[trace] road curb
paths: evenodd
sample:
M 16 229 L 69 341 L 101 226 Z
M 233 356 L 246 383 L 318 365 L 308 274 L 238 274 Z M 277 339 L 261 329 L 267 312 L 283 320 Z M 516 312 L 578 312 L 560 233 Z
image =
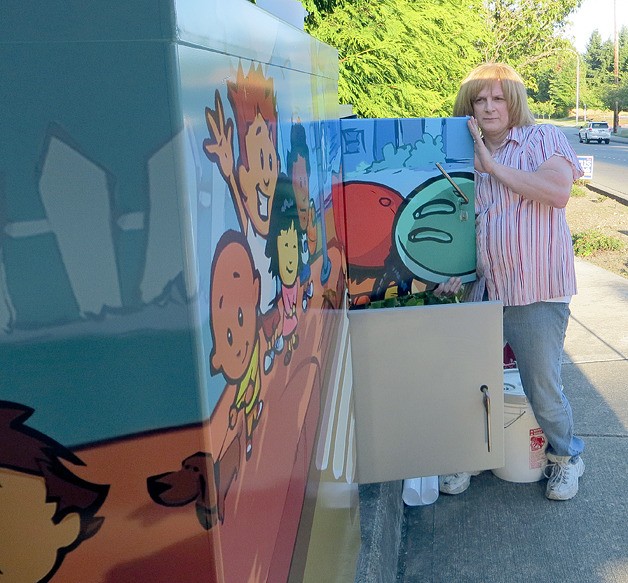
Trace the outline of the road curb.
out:
M 593 182 L 587 182 L 586 185 L 588 189 L 593 191 L 597 193 L 613 199 L 622 204 L 628 205 L 628 194 L 625 194 L 611 188 L 597 184 Z

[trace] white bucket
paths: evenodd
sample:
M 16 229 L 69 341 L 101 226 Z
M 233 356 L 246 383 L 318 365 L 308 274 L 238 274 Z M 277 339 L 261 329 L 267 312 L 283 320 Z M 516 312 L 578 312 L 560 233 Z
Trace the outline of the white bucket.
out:
M 523 483 L 539 481 L 543 476 L 544 469 L 547 463 L 546 452 L 547 440 L 535 417 L 531 407 L 524 393 L 518 369 L 505 369 L 504 374 L 504 437 L 505 467 L 491 470 L 497 477 L 506 481 Z

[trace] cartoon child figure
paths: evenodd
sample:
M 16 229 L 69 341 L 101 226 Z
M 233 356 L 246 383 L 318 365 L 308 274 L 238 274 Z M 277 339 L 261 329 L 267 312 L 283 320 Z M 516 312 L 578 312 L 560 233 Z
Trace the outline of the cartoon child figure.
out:
M 246 441 L 246 460 L 252 455 L 253 435 L 263 409 L 263 402 L 260 398 L 261 381 L 260 376 L 260 347 L 259 334 L 260 326 L 258 312 L 260 293 L 260 275 L 256 269 L 245 236 L 237 231 L 229 230 L 224 233 L 218 242 L 211 267 L 210 312 L 210 325 L 213 344 L 210 360 L 212 374 L 222 373 L 227 381 L 237 386 L 235 396 L 229 412 L 229 428 L 234 429 L 239 411 L 244 411 Z
M 233 139 L 234 123 L 229 117 L 226 121 L 221 97 L 217 89 L 215 96 L 215 110 L 205 108 L 205 115 L 210 137 L 204 140 L 203 147 L 206 156 L 216 164 L 227 185 L 234 203 L 240 226 L 247 239 L 254 263 L 260 273 L 261 283 L 259 308 L 264 333 L 269 352 L 279 336 L 279 315 L 274 302 L 277 284 L 270 274 L 269 258 L 264 253 L 277 178 L 280 170 L 280 161 L 277 150 L 277 112 L 273 81 L 264 77 L 261 66 L 252 65 L 246 77 L 240 63 L 237 73 L 236 82 L 227 82 L 227 96 L 234 112 L 239 150 L 237 164 L 235 160 Z M 265 372 L 269 371 L 272 364 L 272 354 L 265 361 Z
M 314 232 L 314 251 L 316 242 L 315 235 L 316 231 L 315 224 L 315 210 L 313 201 L 309 198 L 309 180 L 311 171 L 309 153 L 304 126 L 298 122 L 291 126 L 291 149 L 287 157 L 287 170 L 292 182 L 297 208 L 298 217 L 301 230 L 299 242 L 302 268 L 300 274 L 300 283 L 303 287 L 302 308 L 305 313 L 307 309 L 309 301 L 313 296 L 313 283 L 311 279 L 310 256 L 312 243 L 310 239 Z
M 66 448 L 49 437 L 23 424 L 34 413 L 31 408 L 8 401 L 0 401 L 0 539 L 0 582 L 5 583 L 44 583 L 50 581 L 61 565 L 66 555 L 99 531 L 104 519 L 95 515 L 108 494 L 109 486 L 90 483 L 78 477 L 67 468 L 64 462 L 84 466 L 82 461 Z
M 271 258 L 271 272 L 277 276 L 281 283 L 282 338 L 286 347 L 284 362 L 286 366 L 290 363 L 292 352 L 298 346 L 298 336 L 295 331 L 298 323 L 297 308 L 299 289 L 297 282 L 301 268 L 301 257 L 299 245 L 301 238 L 301 231 L 293 189 L 290 179 L 283 174 L 279 178 L 273 206 L 271 223 L 266 252 Z

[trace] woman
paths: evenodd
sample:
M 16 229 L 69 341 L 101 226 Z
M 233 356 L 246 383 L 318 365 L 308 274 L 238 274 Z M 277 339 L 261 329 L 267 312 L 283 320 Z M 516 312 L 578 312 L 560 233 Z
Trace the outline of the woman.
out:
M 464 293 L 468 301 L 499 300 L 504 304 L 503 318 L 504 338 L 514 351 L 526 395 L 548 442 L 549 478 L 545 494 L 549 499 L 566 500 L 576 495 L 584 464 L 580 456 L 584 448 L 582 440 L 574 435 L 571 407 L 563 392 L 560 373 L 565 333 L 569 316 L 569 300 L 577 292 L 571 236 L 566 222 L 565 211 L 573 182 L 583 175 L 575 153 L 562 133 L 552 125 L 537 125 L 528 107 L 526 89 L 520 76 L 508 64 L 488 63 L 476 67 L 462 83 L 454 105 L 454 116 L 469 116 L 468 127 L 475 143 L 476 197 L 477 281 Z M 441 489 L 446 493 L 460 493 L 469 486 L 470 473 L 441 476 Z M 453 293 L 461 286 L 459 280 L 450 280 L 436 289 L 442 293 Z

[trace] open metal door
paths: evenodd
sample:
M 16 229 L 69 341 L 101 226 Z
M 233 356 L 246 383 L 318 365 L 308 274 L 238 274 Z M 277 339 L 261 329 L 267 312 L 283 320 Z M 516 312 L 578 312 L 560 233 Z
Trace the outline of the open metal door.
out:
M 357 482 L 367 483 L 451 473 L 457 471 L 497 468 L 504 464 L 502 305 L 498 301 L 398 308 L 349 310 L 357 449 Z

